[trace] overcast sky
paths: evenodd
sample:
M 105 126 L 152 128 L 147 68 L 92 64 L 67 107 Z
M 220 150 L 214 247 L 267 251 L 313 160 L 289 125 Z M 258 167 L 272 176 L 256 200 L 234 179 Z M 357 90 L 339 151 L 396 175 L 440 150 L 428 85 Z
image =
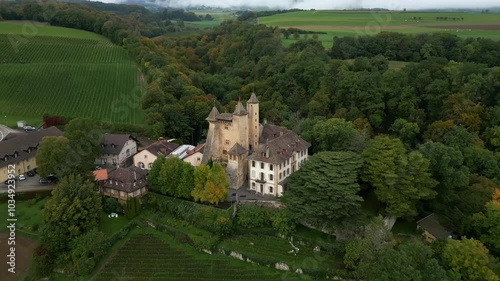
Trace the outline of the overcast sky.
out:
M 394 10 L 401 10 L 405 8 L 408 10 L 418 9 L 441 8 L 483 8 L 487 7 L 500 6 L 499 0 L 432 0 L 420 0 L 416 1 L 402 0 L 270 0 L 187 0 L 167 0 L 157 3 L 165 6 L 175 6 L 180 7 L 202 5 L 214 7 L 235 7 L 245 5 L 255 7 L 265 7 L 285 9 L 295 8 L 306 9 L 341 9 L 364 8 L 384 8 Z M 104 2 L 112 2 L 116 3 L 122 0 L 98 0 Z

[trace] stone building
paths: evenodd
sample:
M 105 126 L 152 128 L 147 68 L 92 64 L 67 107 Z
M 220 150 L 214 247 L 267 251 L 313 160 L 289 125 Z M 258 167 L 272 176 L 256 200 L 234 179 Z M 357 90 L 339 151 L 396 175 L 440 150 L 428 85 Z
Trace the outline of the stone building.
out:
M 225 168 L 231 188 L 238 189 L 244 187 L 254 190 L 258 193 L 279 196 L 283 189 L 278 186 L 280 180 L 297 170 L 302 162 L 306 160 L 308 155 L 307 150 L 310 144 L 303 140 L 295 133 L 285 128 L 268 124 L 259 124 L 259 101 L 253 92 L 245 107 L 239 100 L 233 113 L 220 113 L 214 105 L 206 120 L 210 123 L 203 155 L 202 162 L 206 163 L 210 160 L 221 163 Z M 258 176 L 250 177 L 251 171 L 256 172 L 251 165 L 258 163 L 268 163 L 262 171 L 267 177 L 272 170 L 273 175 L 272 180 L 265 184 L 260 182 L 260 170 Z M 278 171 L 273 168 L 281 166 L 284 171 Z M 259 188 L 256 187 L 259 181 Z

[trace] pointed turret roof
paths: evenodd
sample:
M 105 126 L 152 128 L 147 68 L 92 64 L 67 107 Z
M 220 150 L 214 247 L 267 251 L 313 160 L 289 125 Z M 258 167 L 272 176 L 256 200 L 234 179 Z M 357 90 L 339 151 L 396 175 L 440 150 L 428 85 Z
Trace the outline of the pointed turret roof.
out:
M 208 121 L 215 122 L 217 117 L 218 117 L 220 113 L 219 112 L 215 106 L 214 105 L 209 115 L 206 119 Z
M 254 92 L 253 91 L 248 101 L 246 102 L 249 103 L 259 103 L 259 101 L 256 96 Z
M 248 114 L 247 110 L 244 108 L 241 102 L 242 101 L 238 101 L 237 106 L 236 104 L 235 111 L 234 110 L 233 115 L 239 115 L 239 116 Z

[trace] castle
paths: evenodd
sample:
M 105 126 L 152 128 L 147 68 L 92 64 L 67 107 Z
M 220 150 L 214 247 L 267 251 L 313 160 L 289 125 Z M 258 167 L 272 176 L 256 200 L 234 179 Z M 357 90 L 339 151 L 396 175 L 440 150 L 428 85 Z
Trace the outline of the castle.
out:
M 259 101 L 253 92 L 245 108 L 239 100 L 233 113 L 219 113 L 215 105 L 206 119 L 209 123 L 209 128 L 205 147 L 202 162 L 206 163 L 210 160 L 221 163 L 225 168 L 231 188 L 238 189 L 246 186 L 255 192 L 266 195 L 280 196 L 284 190 L 283 180 L 298 169 L 307 158 L 310 144 L 299 137 L 296 133 L 283 127 L 259 123 Z

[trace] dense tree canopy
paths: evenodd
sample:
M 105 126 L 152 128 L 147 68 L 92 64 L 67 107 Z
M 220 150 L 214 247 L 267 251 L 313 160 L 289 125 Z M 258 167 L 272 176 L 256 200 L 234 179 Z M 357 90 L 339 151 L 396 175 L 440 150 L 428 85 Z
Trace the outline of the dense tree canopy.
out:
M 357 182 L 358 171 L 361 165 L 361 160 L 360 156 L 353 152 L 320 152 L 310 157 L 309 160 L 302 164 L 301 169 L 289 176 L 285 183 L 288 189 L 280 199 L 287 207 L 290 213 L 297 221 L 312 224 L 320 227 L 333 228 L 344 225 L 356 223 L 356 218 L 360 213 L 360 203 L 364 200 L 358 195 L 359 189 Z

